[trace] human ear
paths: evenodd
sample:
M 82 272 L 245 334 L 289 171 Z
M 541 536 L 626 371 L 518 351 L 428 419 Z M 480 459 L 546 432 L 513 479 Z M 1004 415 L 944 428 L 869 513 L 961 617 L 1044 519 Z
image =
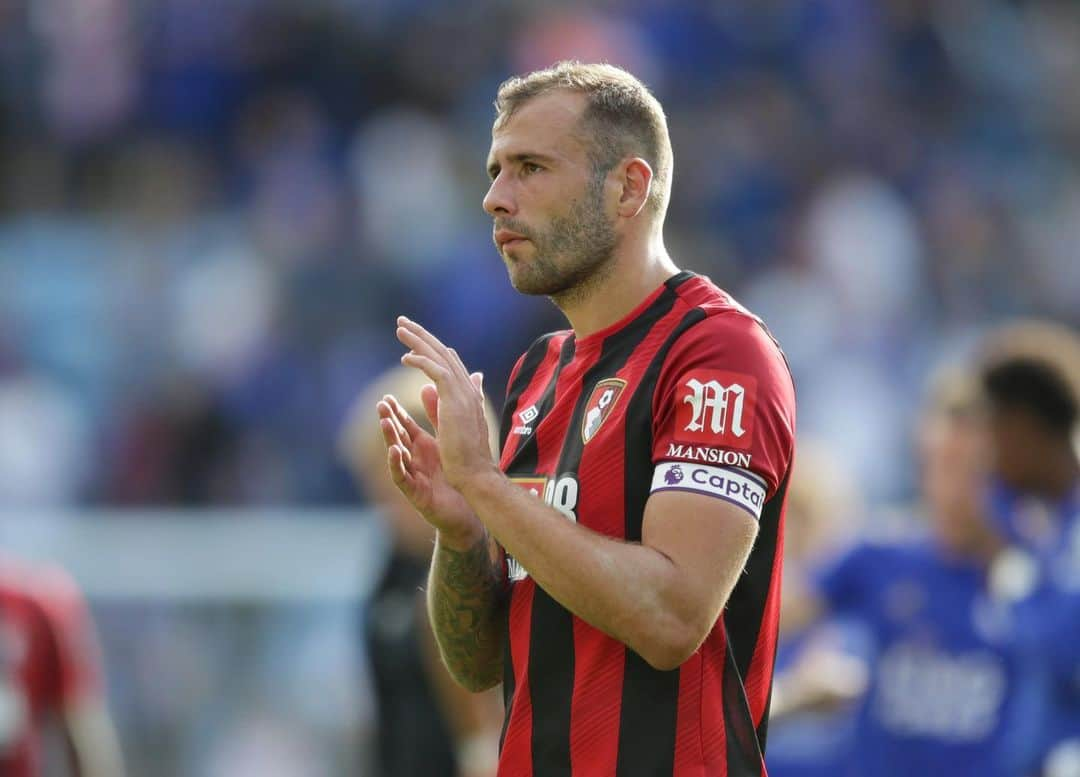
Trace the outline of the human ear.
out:
M 639 157 L 633 157 L 622 162 L 618 169 L 619 173 L 618 180 L 621 185 L 621 190 L 617 208 L 620 216 L 631 218 L 637 216 L 647 203 L 651 189 L 654 175 L 650 165 L 643 159 Z

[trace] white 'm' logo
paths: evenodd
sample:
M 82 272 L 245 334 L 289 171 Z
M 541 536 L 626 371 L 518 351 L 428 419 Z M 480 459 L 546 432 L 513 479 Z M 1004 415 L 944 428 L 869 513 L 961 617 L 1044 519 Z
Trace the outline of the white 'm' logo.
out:
M 745 433 L 742 423 L 745 393 L 744 387 L 737 383 L 726 387 L 714 380 L 703 383 L 695 379 L 689 379 L 685 385 L 693 392 L 684 398 L 684 403 L 690 403 L 693 415 L 689 424 L 685 427 L 685 431 L 700 432 L 706 429 L 706 421 L 708 421 L 708 429 L 714 434 L 724 434 L 730 423 L 730 431 L 736 437 L 742 437 Z

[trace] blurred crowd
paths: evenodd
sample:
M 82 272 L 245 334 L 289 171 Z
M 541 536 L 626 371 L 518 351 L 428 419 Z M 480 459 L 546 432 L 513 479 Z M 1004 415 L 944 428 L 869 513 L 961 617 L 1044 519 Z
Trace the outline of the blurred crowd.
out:
M 1080 319 L 1079 221 L 1080 9 L 1071 2 L 779 0 L 751 2 L 551 3 L 195 0 L 38 0 L 0 5 L 0 203 L 0 504 L 338 504 L 354 495 L 329 442 L 357 388 L 397 355 L 389 325 L 396 313 L 410 314 L 460 346 L 464 358 L 496 387 L 535 333 L 562 324 L 547 302 L 517 298 L 508 285 L 480 207 L 494 91 L 501 78 L 568 56 L 623 64 L 652 85 L 669 113 L 677 162 L 667 240 L 678 263 L 709 275 L 766 318 L 786 349 L 799 383 L 802 430 L 833 443 L 873 499 L 911 494 L 907 423 L 921 375 L 959 349 L 988 321 L 1019 312 Z
M 160 506 L 353 505 L 366 498 L 341 460 L 336 439 L 357 394 L 399 356 L 391 321 L 405 313 L 447 339 L 496 393 L 518 355 L 538 333 L 565 325 L 551 304 L 512 292 L 481 209 L 494 93 L 501 79 L 567 57 L 620 63 L 650 84 L 668 112 L 675 155 L 674 189 L 665 237 L 678 265 L 710 276 L 765 319 L 786 350 L 798 387 L 800 435 L 819 442 L 871 507 L 916 498 L 920 479 L 914 441 L 923 387 L 934 367 L 966 356 L 990 324 L 1024 314 L 1080 325 L 1080 6 L 1071 0 L 641 0 L 578 2 L 382 0 L 0 0 L 0 509 Z M 251 765 L 267 758 L 283 774 L 337 773 L 267 710 L 303 696 L 289 644 L 319 644 L 316 629 L 341 618 L 287 614 L 232 633 L 243 618 L 158 611 L 115 611 L 104 639 L 108 667 L 129 665 L 107 651 L 122 644 L 148 679 L 187 666 L 172 696 L 116 678 L 122 738 L 126 719 L 162 746 L 199 748 L 206 730 L 179 742 L 170 727 L 213 697 L 212 667 L 254 652 L 264 657 L 242 694 L 249 713 L 213 768 L 201 764 L 190 773 L 275 774 Z M 285 672 L 298 679 L 285 691 L 273 683 Z M 313 727 L 334 727 L 312 712 Z

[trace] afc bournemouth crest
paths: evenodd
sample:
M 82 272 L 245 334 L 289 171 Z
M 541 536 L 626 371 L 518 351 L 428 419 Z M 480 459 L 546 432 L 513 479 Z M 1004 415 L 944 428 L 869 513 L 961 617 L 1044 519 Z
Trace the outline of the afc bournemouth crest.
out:
M 588 443 L 596 434 L 611 413 L 626 385 L 626 381 L 618 378 L 611 378 L 600 381 L 594 388 L 586 407 L 581 430 L 583 442 Z

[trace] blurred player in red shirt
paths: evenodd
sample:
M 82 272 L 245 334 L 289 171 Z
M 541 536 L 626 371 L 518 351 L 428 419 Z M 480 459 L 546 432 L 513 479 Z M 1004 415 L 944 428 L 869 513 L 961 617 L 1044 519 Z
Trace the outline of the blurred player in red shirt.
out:
M 104 701 L 99 648 L 89 614 L 74 582 L 57 567 L 37 568 L 0 555 L 0 774 L 4 777 L 32 777 L 42 773 L 44 742 L 50 741 L 50 727 L 55 727 L 66 747 L 70 772 L 79 777 L 121 777 L 123 770 L 116 735 Z

